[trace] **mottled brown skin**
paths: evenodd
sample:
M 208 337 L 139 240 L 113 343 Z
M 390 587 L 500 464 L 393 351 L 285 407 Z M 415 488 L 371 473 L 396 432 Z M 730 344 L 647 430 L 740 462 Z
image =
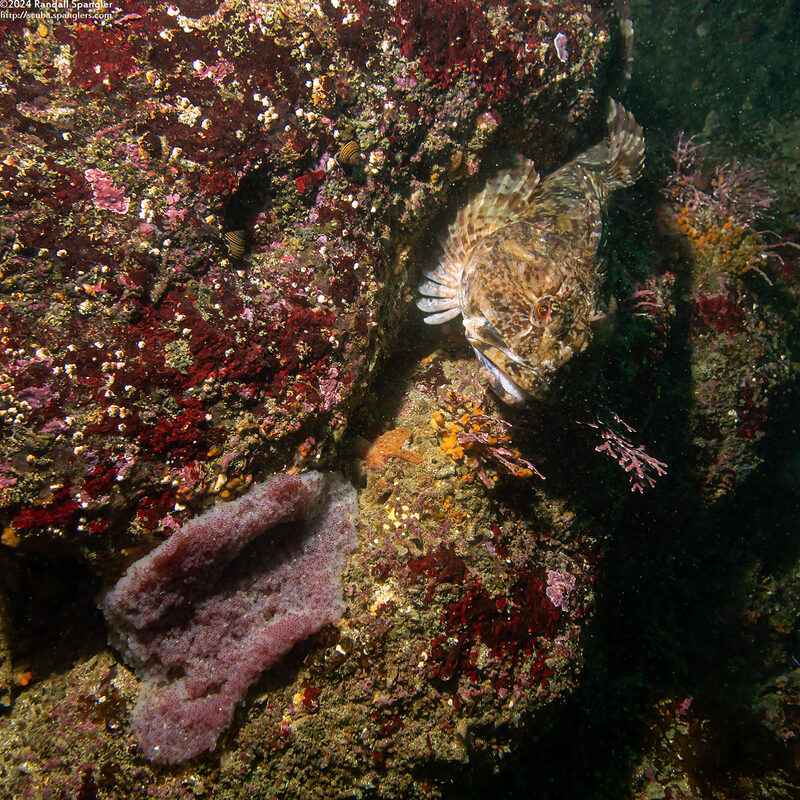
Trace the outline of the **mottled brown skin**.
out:
M 549 400 L 559 372 L 573 357 L 588 348 L 608 311 L 601 299 L 607 271 L 597 253 L 602 230 L 602 216 L 608 197 L 618 188 L 632 184 L 642 173 L 645 137 L 632 115 L 612 101 L 608 119 L 609 138 L 569 162 L 540 183 L 531 162 L 523 158 L 517 167 L 490 180 L 485 190 L 462 210 L 450 230 L 439 265 L 420 285 L 419 307 L 428 313 L 427 324 L 441 324 L 461 313 L 466 334 L 494 391 L 503 401 L 521 406 L 532 400 Z
M 592 339 L 592 327 L 605 313 L 597 304 L 606 272 L 596 258 L 602 212 L 594 181 L 579 162 L 571 162 L 544 182 L 533 195 L 530 212 L 480 241 L 465 263 L 459 294 L 466 335 L 472 345 L 521 390 L 519 394 L 542 400 L 557 370 L 575 354 L 584 351 Z M 484 370 L 498 395 L 508 402 L 524 402 L 524 397 L 515 398 L 500 378 L 484 365 Z M 498 341 L 492 327 L 505 345 Z M 549 303 L 549 313 L 542 316 Z

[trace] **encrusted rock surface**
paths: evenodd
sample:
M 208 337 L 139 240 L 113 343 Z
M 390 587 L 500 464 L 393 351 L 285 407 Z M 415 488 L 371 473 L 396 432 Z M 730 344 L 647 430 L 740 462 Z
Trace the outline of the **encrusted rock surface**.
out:
M 547 735 L 583 679 L 585 636 L 607 570 L 620 582 L 603 589 L 616 605 L 657 603 L 646 585 L 631 599 L 641 553 L 652 547 L 650 573 L 706 581 L 702 559 L 687 573 L 679 551 L 716 534 L 714 508 L 758 472 L 761 445 L 789 379 L 799 262 L 790 256 L 771 289 L 761 277 L 698 262 L 681 233 L 651 213 L 661 195 L 643 182 L 611 210 L 611 290 L 618 301 L 617 331 L 598 354 L 596 374 L 557 411 L 513 414 L 489 397 L 457 324 L 449 334 L 404 324 L 420 266 L 431 262 L 432 236 L 493 168 L 522 149 L 544 174 L 602 134 L 607 70 L 617 39 L 608 4 L 402 0 L 382 3 L 332 2 L 129 4 L 103 26 L 2 23 L 0 152 L 2 337 L 0 484 L 4 549 L 22 578 L 10 601 L 16 619 L 46 618 L 52 629 L 16 625 L 14 708 L 0 720 L 0 794 L 86 798 L 177 797 L 463 797 L 482 790 L 508 764 L 521 776 L 526 745 Z M 97 588 L 213 503 L 234 499 L 269 474 L 317 467 L 342 469 L 359 489 L 359 548 L 343 573 L 345 616 L 298 646 L 255 684 L 211 755 L 173 767 L 154 766 L 141 756 L 129 724 L 141 684 L 107 646 L 101 620 L 86 609 Z M 617 432 L 669 464 L 669 474 L 639 498 L 601 448 L 615 414 L 641 430 Z M 794 711 L 794 678 L 777 685 L 774 724 L 783 737 Z M 551 733 L 553 752 L 569 750 L 577 734 L 573 715 Z M 673 634 L 656 616 L 634 629 L 635 647 L 646 630 Z M 694 712 L 677 693 L 668 707 L 674 721 Z M 631 678 L 614 713 L 628 723 Z M 648 152 L 652 181 L 662 189 L 666 172 Z M 559 32 L 567 38 L 568 60 L 560 59 L 553 40 Z M 395 348 L 400 354 L 378 373 L 383 356 Z M 627 513 L 628 539 L 614 536 Z M 549 786 L 564 780 L 555 765 Z
M 0 476 L 3 541 L 21 560 L 31 553 L 83 561 L 107 580 L 208 506 L 235 498 L 270 473 L 340 465 L 361 481 L 360 547 L 344 574 L 346 616 L 293 650 L 260 680 L 209 758 L 168 769 L 147 764 L 128 726 L 139 685 L 92 628 L 72 670 L 31 652 L 32 681 L 2 724 L 0 782 L 12 796 L 54 791 L 80 797 L 200 796 L 435 797 L 469 760 L 490 770 L 527 728 L 541 731 L 577 680 L 581 657 L 580 632 L 592 609 L 592 539 L 565 503 L 540 495 L 536 514 L 527 507 L 534 471 L 505 472 L 490 458 L 478 471 L 444 451 L 431 419 L 447 399 L 448 376 L 486 412 L 484 422 L 505 432 L 497 407 L 483 399 L 473 360 L 443 350 L 406 381 L 391 380 L 386 397 L 372 374 L 396 341 L 423 261 L 430 260 L 429 227 L 505 158 L 525 149 L 546 172 L 584 143 L 602 136 L 608 66 L 617 48 L 616 22 L 605 3 L 456 2 L 386 2 L 129 3 L 102 25 L 2 22 L 3 123 L 0 132 L 2 366 Z M 362 465 L 357 435 L 343 436 L 368 387 L 382 405 L 354 432 L 374 439 L 372 456 Z M 494 476 L 522 487 L 523 504 L 495 505 Z M 405 450 L 403 432 L 378 441 L 384 429 L 412 431 Z
M 580 678 L 583 628 L 592 613 L 600 542 L 591 529 L 607 531 L 612 517 L 598 508 L 575 514 L 573 500 L 557 499 L 542 490 L 543 480 L 534 474 L 508 475 L 488 456 L 480 468 L 493 488 L 487 488 L 472 465 L 454 457 L 432 422 L 453 390 L 481 405 L 483 425 L 492 425 L 499 411 L 483 393 L 473 358 L 446 348 L 436 351 L 412 372 L 387 381 L 401 406 L 391 424 L 413 433 L 410 437 L 381 437 L 381 467 L 363 465 L 358 547 L 343 575 L 346 614 L 341 620 L 296 648 L 258 681 L 210 756 L 164 770 L 145 761 L 129 724 L 139 685 L 121 662 L 107 654 L 81 660 L 74 669 L 40 679 L 17 701 L 12 717 L 0 723 L 2 787 L 14 793 L 36 792 L 46 785 L 74 793 L 93 786 L 101 797 L 128 798 L 146 786 L 152 797 L 174 797 L 182 788 L 201 787 L 205 797 L 281 796 L 333 798 L 354 793 L 386 798 L 446 797 L 449 784 L 462 785 L 465 768 L 490 775 L 524 738 L 543 735 Z
M 12 635 L 10 627 L 10 613 L 6 593 L 6 588 L 4 581 L 0 586 L 0 708 L 7 708 L 11 706 L 11 694 L 13 682 L 12 669 Z M 6 561 L 3 557 L 0 561 L 0 568 L 8 568 Z
M 2 366 L 0 470 L 0 505 L 9 542 L 72 551 L 95 561 L 175 528 L 217 498 L 234 497 L 265 474 L 328 459 L 410 301 L 421 235 L 434 215 L 501 149 L 531 148 L 542 168 L 564 157 L 567 143 L 586 119 L 604 112 L 598 88 L 614 44 L 613 19 L 604 4 L 572 1 L 550 5 L 461 1 L 453 14 L 443 4 L 406 0 L 390 3 L 241 2 L 129 3 L 101 25 L 2 20 L 0 145 Z M 553 41 L 559 31 L 569 39 L 569 60 L 560 61 Z

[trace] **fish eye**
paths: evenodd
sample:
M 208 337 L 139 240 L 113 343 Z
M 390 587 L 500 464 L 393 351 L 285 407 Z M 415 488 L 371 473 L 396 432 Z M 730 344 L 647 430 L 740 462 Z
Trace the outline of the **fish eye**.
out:
M 552 316 L 558 309 L 558 303 L 549 297 L 544 297 L 537 301 L 531 312 L 530 319 L 532 323 L 544 324 L 550 320 Z

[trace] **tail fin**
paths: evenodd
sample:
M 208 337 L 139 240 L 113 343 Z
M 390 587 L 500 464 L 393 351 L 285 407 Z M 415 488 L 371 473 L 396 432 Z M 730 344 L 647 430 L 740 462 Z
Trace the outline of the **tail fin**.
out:
M 643 131 L 631 113 L 611 98 L 609 115 L 607 119 L 609 131 L 607 143 L 608 151 L 608 163 L 605 178 L 606 187 L 611 190 L 630 185 L 641 176 L 644 164 L 645 141 Z

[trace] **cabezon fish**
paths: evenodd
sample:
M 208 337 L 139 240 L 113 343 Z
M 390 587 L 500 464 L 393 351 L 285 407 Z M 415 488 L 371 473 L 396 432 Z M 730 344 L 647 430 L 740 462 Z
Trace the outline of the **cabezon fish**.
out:
M 608 137 L 540 181 L 532 161 L 521 157 L 517 166 L 492 178 L 482 192 L 461 209 L 450 227 L 437 268 L 425 272 L 417 306 L 426 313 L 425 322 L 434 325 L 462 316 L 465 333 L 493 390 L 505 402 L 518 405 L 547 399 L 561 369 L 576 355 L 587 349 L 608 312 L 601 299 L 607 270 L 598 255 L 604 209 L 612 192 L 635 182 L 643 170 L 645 141 L 642 130 L 630 113 L 612 99 L 608 119 Z

